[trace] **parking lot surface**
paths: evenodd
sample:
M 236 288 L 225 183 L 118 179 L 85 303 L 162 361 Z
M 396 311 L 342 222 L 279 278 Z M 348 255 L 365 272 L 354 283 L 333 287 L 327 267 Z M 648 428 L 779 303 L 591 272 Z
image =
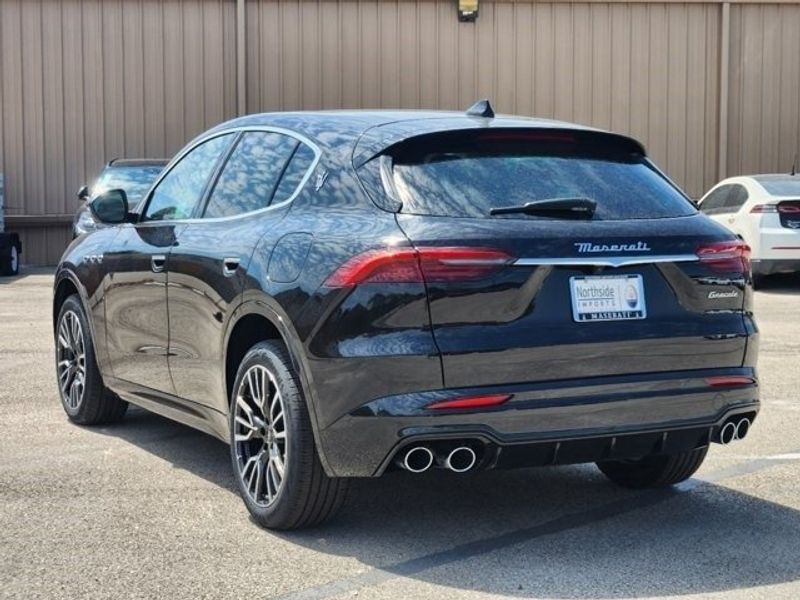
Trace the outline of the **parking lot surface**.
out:
M 748 439 L 725 448 L 715 445 L 695 478 L 672 490 L 633 492 L 613 487 L 592 465 L 463 475 L 437 471 L 415 476 L 404 472 L 354 483 L 345 509 L 333 523 L 320 529 L 278 534 L 259 529 L 250 519 L 234 488 L 227 447 L 213 438 L 134 407 L 122 423 L 109 427 L 83 428 L 69 424 L 59 404 L 54 374 L 50 310 L 52 276 L 40 270 L 0 283 L 0 598 L 438 598 L 534 597 L 553 598 L 628 598 L 693 596 L 699 598 L 800 598 L 800 279 L 779 279 L 757 293 L 756 306 L 761 335 L 762 412 Z

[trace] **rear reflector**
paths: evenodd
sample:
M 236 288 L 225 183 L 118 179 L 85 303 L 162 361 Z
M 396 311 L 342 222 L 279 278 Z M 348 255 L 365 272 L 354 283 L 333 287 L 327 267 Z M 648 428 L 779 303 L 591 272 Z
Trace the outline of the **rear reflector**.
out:
M 753 378 L 745 376 L 714 376 L 706 379 L 706 382 L 709 386 L 719 388 L 725 388 L 740 387 L 753 385 L 757 382 Z
M 427 409 L 472 409 L 494 407 L 502 404 L 509 400 L 512 396 L 511 394 L 492 394 L 478 396 L 462 397 L 449 400 L 438 401 L 428 405 Z
M 716 242 L 703 245 L 697 248 L 696 253 L 701 263 L 708 265 L 712 269 L 719 272 L 730 272 L 747 273 L 750 269 L 750 261 L 751 249 L 747 244 L 740 240 L 724 242 Z
M 453 247 L 424 247 L 416 249 L 407 247 L 368 251 L 351 258 L 330 276 L 324 284 L 328 287 L 346 287 L 369 283 L 412 283 L 458 281 L 483 278 L 503 268 L 512 261 L 513 257 L 502 251 L 488 248 Z

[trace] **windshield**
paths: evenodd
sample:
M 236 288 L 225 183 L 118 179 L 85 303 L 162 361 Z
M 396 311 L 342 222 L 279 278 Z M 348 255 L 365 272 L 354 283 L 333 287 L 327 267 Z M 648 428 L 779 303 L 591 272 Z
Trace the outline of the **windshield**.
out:
M 777 179 L 756 179 L 760 184 L 770 195 L 777 196 L 800 196 L 800 176 Z
M 490 216 L 492 209 L 522 205 L 541 200 L 584 198 L 594 201 L 597 207 L 593 218 L 601 220 L 675 217 L 693 214 L 696 210 L 687 198 L 652 167 L 644 156 L 612 137 L 587 134 L 566 135 L 517 133 L 503 135 L 469 132 L 424 137 L 393 149 L 391 181 L 404 213 L 441 216 L 501 218 L 553 218 L 549 215 L 516 213 Z
M 105 169 L 96 182 L 92 190 L 92 198 L 110 189 L 123 189 L 127 195 L 129 206 L 134 206 L 139 203 L 164 167 L 155 165 L 141 166 L 109 167 Z

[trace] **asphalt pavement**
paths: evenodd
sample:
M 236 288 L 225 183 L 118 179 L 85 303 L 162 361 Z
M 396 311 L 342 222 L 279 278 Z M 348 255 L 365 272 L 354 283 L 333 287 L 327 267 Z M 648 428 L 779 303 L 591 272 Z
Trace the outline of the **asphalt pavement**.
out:
M 52 276 L 46 271 L 30 271 L 0 283 L 0 598 L 280 598 L 287 599 L 360 598 L 630 598 L 661 597 L 800 599 L 800 278 L 777 279 L 757 293 L 756 306 L 761 335 L 762 412 L 747 439 L 727 447 L 713 446 L 697 477 L 671 490 L 632 492 L 613 487 L 592 465 L 456 475 L 440 471 L 417 475 L 396 472 L 378 480 L 356 480 L 344 510 L 332 524 L 314 530 L 273 534 L 254 525 L 235 491 L 226 446 L 208 436 L 140 409 L 132 409 L 122 424 L 86 429 L 68 423 L 59 404 L 54 373 L 50 309 Z

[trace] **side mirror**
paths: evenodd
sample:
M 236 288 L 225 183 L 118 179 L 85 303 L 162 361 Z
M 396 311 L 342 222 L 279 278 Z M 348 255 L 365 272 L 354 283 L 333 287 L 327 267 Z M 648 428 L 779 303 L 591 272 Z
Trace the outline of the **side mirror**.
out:
M 85 185 L 81 187 L 77 193 L 77 196 L 80 201 L 84 201 L 89 198 L 90 194 L 89 188 Z
M 115 189 L 106 192 L 96 197 L 89 203 L 89 207 L 93 216 L 99 221 L 106 224 L 120 224 L 128 221 L 129 214 L 127 196 L 124 190 L 119 189 Z

